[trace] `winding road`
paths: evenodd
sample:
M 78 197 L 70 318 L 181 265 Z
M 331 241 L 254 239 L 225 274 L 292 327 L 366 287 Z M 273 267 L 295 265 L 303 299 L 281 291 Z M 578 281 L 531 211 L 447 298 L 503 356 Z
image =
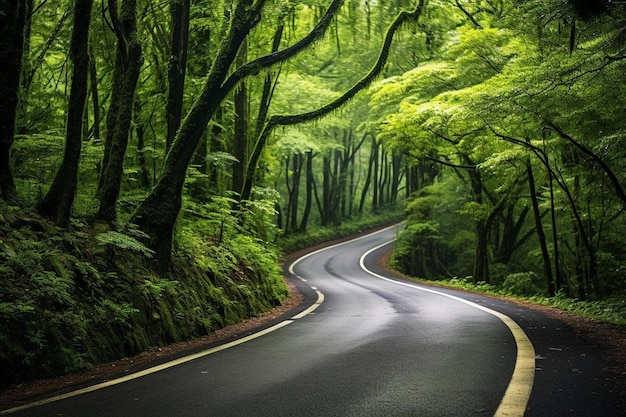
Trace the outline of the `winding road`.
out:
M 540 313 L 511 303 L 479 295 L 427 287 L 395 277 L 377 267 L 375 261 L 394 239 L 396 226 L 311 253 L 286 265 L 285 270 L 305 296 L 305 302 L 299 309 L 259 332 L 196 354 L 112 381 L 0 412 L 17 416 L 134 416 L 233 416 L 355 417 L 360 416 L 612 416 L 618 399 L 612 381 L 603 373 L 600 360 L 591 346 L 584 345 L 564 326 Z

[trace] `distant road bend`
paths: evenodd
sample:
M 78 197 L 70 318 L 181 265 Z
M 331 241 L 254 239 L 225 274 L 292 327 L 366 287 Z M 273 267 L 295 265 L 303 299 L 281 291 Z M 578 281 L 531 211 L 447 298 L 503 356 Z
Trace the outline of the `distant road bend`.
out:
M 18 416 L 186 416 L 254 416 L 344 417 L 369 416 L 523 416 L 528 406 L 536 370 L 535 351 L 524 331 L 508 316 L 487 307 L 486 297 L 474 295 L 468 297 L 453 291 L 433 289 L 391 276 L 377 267 L 375 260 L 394 239 L 397 229 L 390 227 L 363 237 L 310 253 L 285 266 L 286 274 L 292 277 L 309 302 L 293 315 L 260 332 L 215 348 L 103 384 L 1 412 Z M 552 408 L 532 415 L 552 415 Z

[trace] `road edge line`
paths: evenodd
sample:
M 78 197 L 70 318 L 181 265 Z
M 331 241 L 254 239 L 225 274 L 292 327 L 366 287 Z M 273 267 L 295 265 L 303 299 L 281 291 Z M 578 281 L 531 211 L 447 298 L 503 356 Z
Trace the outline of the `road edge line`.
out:
M 456 296 L 420 286 L 421 285 L 396 280 L 380 275 L 368 269 L 365 265 L 364 259 L 373 252 L 393 242 L 395 239 L 379 245 L 369 250 L 362 255 L 359 261 L 361 269 L 374 277 L 400 285 L 443 296 L 461 302 L 490 314 L 498 318 L 508 327 L 514 338 L 517 348 L 516 362 L 512 376 L 504 395 L 493 417 L 518 416 L 524 416 L 533 386 L 535 370 L 535 351 L 531 341 L 521 327 L 507 315 Z

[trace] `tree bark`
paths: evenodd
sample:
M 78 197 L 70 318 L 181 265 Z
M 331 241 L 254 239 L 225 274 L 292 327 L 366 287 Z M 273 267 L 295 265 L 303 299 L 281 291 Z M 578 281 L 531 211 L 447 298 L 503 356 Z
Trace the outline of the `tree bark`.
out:
M 537 196 L 533 171 L 529 160 L 527 163 L 527 171 L 529 188 L 534 217 L 536 231 L 540 246 L 544 266 L 544 270 L 548 291 L 550 296 L 555 296 L 555 287 L 553 278 L 551 262 L 546 239 L 542 224 L 540 211 Z
M 121 6 L 119 20 L 117 16 L 117 5 L 115 0 L 109 0 L 109 10 L 117 38 L 116 66 L 114 71 L 111 101 L 107 118 L 107 129 L 105 143 L 105 151 L 99 185 L 99 194 L 100 204 L 96 219 L 106 222 L 115 222 L 117 215 L 116 205 L 122 183 L 124 160 L 131 126 L 135 92 L 142 62 L 142 50 L 137 31 L 137 23 L 136 0 L 123 0 Z
M 0 60 L 1 64 L 0 69 L 0 189 L 2 198 L 6 201 L 12 203 L 17 202 L 17 192 L 11 168 L 10 153 L 14 138 L 16 120 L 19 102 L 20 81 L 24 43 L 24 27 L 26 20 L 26 0 L 0 0 Z
M 314 156 L 312 151 L 308 151 L 305 156 L 306 160 L 306 180 L 305 184 L 306 188 L 305 193 L 305 204 L 303 213 L 299 228 L 299 231 L 304 232 L 306 231 L 311 210 L 312 206 L 312 198 L 314 183 L 313 170 L 313 166 L 312 162 Z
M 83 138 L 82 121 L 87 97 L 89 70 L 89 61 L 88 42 L 93 0 L 76 0 L 74 14 L 70 48 L 70 57 L 73 63 L 73 71 L 66 125 L 66 133 L 64 155 L 61 165 L 48 192 L 38 206 L 38 211 L 44 216 L 53 217 L 58 225 L 65 227 L 69 224 L 70 216 L 76 193 L 78 180 L 78 171 Z
M 181 123 L 183 107 L 184 91 L 185 80 L 187 61 L 190 12 L 190 0 L 176 0 L 171 3 L 172 28 L 172 45 L 168 73 L 169 87 L 166 108 L 167 131 L 166 146 L 168 150 L 174 140 Z
M 377 145 L 376 138 L 372 135 L 372 144 L 370 153 L 370 157 L 368 165 L 368 168 L 363 188 L 361 194 L 358 211 L 362 214 L 364 207 L 368 191 L 370 187 L 372 180 L 372 176 L 374 164 L 374 160 L 376 153 Z
M 243 189 L 248 151 L 249 137 L 248 122 L 250 115 L 248 103 L 248 91 L 246 81 L 242 81 L 235 90 L 233 98 L 235 111 L 234 132 L 232 148 L 232 153 L 237 161 L 232 164 L 232 181 L 231 190 L 237 193 L 241 193 Z M 236 59 L 236 64 L 239 66 L 244 65 L 247 60 L 247 42 L 243 41 Z
M 255 126 L 254 137 L 256 141 L 252 150 L 248 161 L 246 161 L 246 168 L 243 188 L 241 191 L 241 200 L 249 200 L 251 195 L 256 176 L 256 169 L 266 143 L 267 135 L 263 135 L 264 126 L 266 122 L 270 104 L 276 82 L 278 75 L 274 80 L 272 74 L 267 74 L 264 81 L 261 99 L 259 105 L 259 109 Z M 278 51 L 284 30 L 284 24 L 280 24 L 274 34 L 272 45 L 272 53 Z

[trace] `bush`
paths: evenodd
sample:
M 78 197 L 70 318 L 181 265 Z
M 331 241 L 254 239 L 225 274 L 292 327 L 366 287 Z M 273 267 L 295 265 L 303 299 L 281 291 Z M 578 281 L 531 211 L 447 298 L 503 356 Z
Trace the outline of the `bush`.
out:
M 520 272 L 518 273 L 514 273 L 507 276 L 501 286 L 502 290 L 506 293 L 513 295 L 524 296 L 530 296 L 544 293 L 537 284 L 540 280 L 540 278 L 535 272 Z

